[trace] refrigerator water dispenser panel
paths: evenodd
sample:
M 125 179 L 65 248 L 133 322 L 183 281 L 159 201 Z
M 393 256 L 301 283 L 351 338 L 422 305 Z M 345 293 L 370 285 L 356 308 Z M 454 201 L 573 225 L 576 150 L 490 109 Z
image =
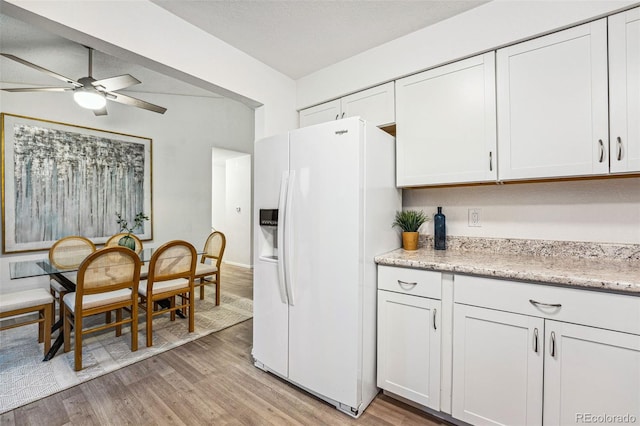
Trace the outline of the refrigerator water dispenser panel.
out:
M 260 226 L 278 226 L 278 209 L 260 209 L 259 213 L 260 215 Z
M 259 223 L 261 232 L 258 236 L 259 252 L 259 258 L 268 261 L 277 261 L 278 257 L 278 241 L 277 237 L 278 221 L 278 209 L 259 209 Z

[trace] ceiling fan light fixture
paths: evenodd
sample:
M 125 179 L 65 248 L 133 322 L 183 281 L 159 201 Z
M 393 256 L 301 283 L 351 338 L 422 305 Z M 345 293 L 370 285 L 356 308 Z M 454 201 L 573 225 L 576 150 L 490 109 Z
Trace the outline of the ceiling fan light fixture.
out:
M 105 96 L 100 93 L 96 91 L 89 90 L 82 88 L 74 90 L 74 99 L 77 104 L 84 108 L 94 110 L 100 109 L 104 108 L 106 104 L 106 100 Z

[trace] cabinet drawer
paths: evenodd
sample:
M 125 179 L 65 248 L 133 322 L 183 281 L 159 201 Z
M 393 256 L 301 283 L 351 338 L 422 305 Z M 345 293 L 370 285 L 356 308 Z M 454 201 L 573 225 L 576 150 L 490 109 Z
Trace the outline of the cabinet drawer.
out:
M 436 272 L 416 269 L 393 267 L 378 265 L 378 289 L 385 290 L 417 296 L 441 299 L 441 272 Z
M 454 302 L 528 315 L 636 334 L 640 334 L 640 297 L 539 284 L 462 275 L 454 275 Z M 559 306 L 545 306 L 544 304 L 561 305 Z

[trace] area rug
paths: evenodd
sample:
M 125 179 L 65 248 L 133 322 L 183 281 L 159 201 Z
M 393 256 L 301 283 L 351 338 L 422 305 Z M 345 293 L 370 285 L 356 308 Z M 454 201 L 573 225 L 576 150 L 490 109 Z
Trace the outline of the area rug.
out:
M 153 326 L 153 347 L 146 348 L 145 315 L 140 309 L 139 334 L 139 349 L 135 352 L 130 351 L 130 337 L 128 327 L 123 327 L 123 336 L 115 337 L 115 330 L 111 329 L 87 335 L 83 340 L 83 369 L 78 372 L 74 371 L 74 350 L 64 354 L 62 347 L 51 361 L 43 362 L 43 344 L 37 344 L 37 325 L 24 326 L 0 332 L 0 414 L 113 371 L 207 335 L 252 318 L 252 300 L 229 294 L 221 293 L 221 304 L 215 307 L 214 292 L 209 290 L 202 301 L 196 297 L 195 320 L 195 332 L 188 334 L 187 319 L 178 318 L 172 322 L 167 315 L 155 316 Z

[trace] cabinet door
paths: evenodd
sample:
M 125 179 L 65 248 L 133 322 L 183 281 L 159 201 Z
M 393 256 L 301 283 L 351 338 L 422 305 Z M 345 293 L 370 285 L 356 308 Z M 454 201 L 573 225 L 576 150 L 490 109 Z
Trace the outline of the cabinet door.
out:
M 378 291 L 378 386 L 388 391 L 422 405 L 439 411 L 440 405 L 440 301 L 386 291 Z
M 416 186 L 453 183 L 490 181 L 497 179 L 496 163 L 495 54 L 491 52 L 482 55 L 453 63 L 396 81 L 397 163 L 397 186 Z
M 573 324 L 546 320 L 545 326 L 544 425 L 563 425 L 593 423 L 632 423 L 640 419 L 640 336 Z M 610 416 L 612 418 L 598 421 L 586 416 Z M 635 421 L 623 421 L 624 416 L 635 416 Z
M 300 127 L 304 127 L 325 122 L 336 120 L 340 118 L 341 112 L 340 100 L 339 99 L 328 102 L 312 107 L 300 111 L 299 115 Z
M 391 124 L 395 122 L 395 106 L 394 85 L 393 81 L 389 83 L 375 87 L 346 96 L 341 99 L 342 118 L 359 116 L 376 126 L 383 126 Z
M 606 19 L 593 22 L 498 50 L 497 55 L 497 82 L 499 179 L 545 178 L 582 175 L 605 174 L 609 172 L 608 146 L 607 46 Z
M 453 365 L 452 417 L 475 425 L 538 425 L 542 424 L 543 370 L 543 350 L 544 320 L 538 318 L 471 306 L 454 304 L 453 341 L 454 342 Z
M 640 171 L 640 114 L 640 7 L 608 17 L 609 42 L 610 80 L 609 84 L 610 96 L 610 132 L 611 154 L 610 167 L 612 173 L 621 172 L 636 172 Z

